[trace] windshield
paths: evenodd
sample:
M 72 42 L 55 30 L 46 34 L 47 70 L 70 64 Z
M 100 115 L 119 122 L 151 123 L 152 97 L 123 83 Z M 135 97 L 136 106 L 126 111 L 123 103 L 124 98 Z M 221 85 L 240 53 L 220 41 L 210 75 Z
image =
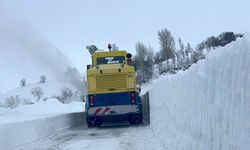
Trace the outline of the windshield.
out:
M 97 65 L 106 64 L 115 64 L 124 63 L 125 61 L 125 57 L 123 56 L 114 56 L 110 57 L 101 57 L 97 58 Z

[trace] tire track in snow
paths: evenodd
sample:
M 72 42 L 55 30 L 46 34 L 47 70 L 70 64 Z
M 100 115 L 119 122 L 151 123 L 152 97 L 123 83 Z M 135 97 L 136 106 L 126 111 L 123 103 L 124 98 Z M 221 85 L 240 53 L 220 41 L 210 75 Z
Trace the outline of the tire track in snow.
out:
M 77 149 L 82 150 L 86 149 L 90 150 L 94 150 L 103 149 L 101 150 L 110 149 L 119 149 L 120 142 L 120 138 L 121 138 L 123 134 L 127 132 L 128 126 L 116 127 L 110 127 L 94 128 L 90 129 L 88 128 L 84 125 L 83 125 L 67 131 L 57 134 L 53 135 L 44 139 L 38 140 L 33 143 L 25 145 L 22 146 L 17 148 L 16 150 L 79 150 Z

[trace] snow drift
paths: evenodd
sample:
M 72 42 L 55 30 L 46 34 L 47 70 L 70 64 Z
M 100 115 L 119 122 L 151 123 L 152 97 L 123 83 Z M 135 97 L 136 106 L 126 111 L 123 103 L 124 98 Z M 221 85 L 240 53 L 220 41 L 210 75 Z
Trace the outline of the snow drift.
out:
M 205 60 L 200 61 L 185 72 L 180 72 L 176 75 L 166 76 L 162 79 L 154 83 L 152 89 L 150 90 L 151 122 L 150 126 L 146 128 L 141 128 L 136 131 L 132 130 L 124 137 L 120 147 L 127 149 L 179 149 L 183 150 L 187 149 L 192 150 L 248 150 L 250 146 L 250 120 L 249 116 L 250 112 L 250 95 L 249 91 L 250 87 L 250 35 L 246 34 L 243 39 L 239 39 L 235 42 L 223 47 L 210 52 Z

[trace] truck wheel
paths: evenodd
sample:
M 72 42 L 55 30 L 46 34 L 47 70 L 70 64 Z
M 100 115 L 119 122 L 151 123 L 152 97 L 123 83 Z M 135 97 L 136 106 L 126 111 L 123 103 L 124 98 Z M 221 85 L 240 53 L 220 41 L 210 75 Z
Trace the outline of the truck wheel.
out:
M 101 126 L 103 121 L 102 120 L 101 118 L 96 118 L 94 122 L 94 126 L 100 127 Z
M 142 117 L 143 116 L 139 115 L 132 114 L 128 116 L 128 120 L 130 124 L 130 125 L 141 124 L 142 124 L 143 120 L 142 121 Z
M 88 128 L 93 128 L 94 126 L 92 122 L 88 122 L 87 124 Z

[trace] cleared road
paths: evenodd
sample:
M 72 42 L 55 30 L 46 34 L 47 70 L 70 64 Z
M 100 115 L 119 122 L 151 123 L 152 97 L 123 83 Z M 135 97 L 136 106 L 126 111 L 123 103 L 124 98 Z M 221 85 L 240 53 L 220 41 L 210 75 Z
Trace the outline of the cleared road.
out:
M 103 127 L 99 128 L 92 128 L 90 129 L 83 125 L 76 128 L 74 128 L 70 130 L 64 131 L 58 134 L 53 135 L 48 137 L 22 146 L 16 149 L 17 150 L 86 150 L 98 150 L 103 149 L 101 150 L 112 149 L 119 149 L 120 139 L 124 133 L 128 130 L 128 126 Z

